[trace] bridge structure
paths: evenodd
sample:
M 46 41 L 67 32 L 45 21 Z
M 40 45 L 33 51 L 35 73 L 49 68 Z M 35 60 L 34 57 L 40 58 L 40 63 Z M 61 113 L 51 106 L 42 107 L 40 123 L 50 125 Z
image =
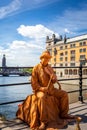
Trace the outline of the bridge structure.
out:
M 32 74 L 26 70 L 30 68 L 31 67 L 0 67 L 0 75 L 3 76 L 9 76 L 13 75 L 24 76 L 30 76 Z
M 3 76 L 17 75 L 22 76 L 28 76 L 32 74 L 29 72 L 29 68 L 32 68 L 30 67 L 7 67 L 6 62 L 6 57 L 4 53 L 3 55 L 2 62 L 2 66 L 0 68 L 0 75 Z

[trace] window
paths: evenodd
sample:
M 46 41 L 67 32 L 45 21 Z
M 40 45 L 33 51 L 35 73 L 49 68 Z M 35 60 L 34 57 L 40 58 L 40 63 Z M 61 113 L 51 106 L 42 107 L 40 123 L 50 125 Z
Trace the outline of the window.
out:
M 65 64 L 66 68 L 68 65 L 66 62 Z
M 80 55 L 80 60 L 83 59 L 85 59 L 85 55 Z
M 56 62 L 56 58 L 54 58 L 54 62 Z
M 87 45 L 86 44 L 85 40 L 83 43 L 83 46 Z
M 55 47 L 54 49 L 54 55 L 58 54 L 57 53 L 57 49 Z
M 73 48 L 75 47 L 75 42 L 74 44 L 70 44 L 70 47 Z
M 87 69 L 84 69 L 83 71 L 83 75 L 87 75 Z
M 80 63 L 84 66 L 85 66 L 85 61 L 81 61 Z
M 71 68 L 72 67 L 75 66 L 75 63 L 70 63 Z
M 86 48 L 81 49 L 79 51 L 80 53 L 85 52 L 86 52 Z
M 73 47 L 75 47 L 75 44 L 73 44 Z
M 63 46 L 60 46 L 60 50 L 64 49 L 63 48 Z
M 67 75 L 68 74 L 68 70 L 66 68 L 65 70 L 65 74 Z
M 65 51 L 65 55 L 69 54 L 67 53 L 69 52 Z
M 82 50 L 81 48 L 79 51 L 80 53 L 84 51 Z
M 65 54 L 61 53 L 60 52 L 60 56 L 63 56 Z
M 71 58 L 71 61 L 75 61 L 75 57 L 73 55 Z
M 71 50 L 71 54 L 75 54 L 75 50 Z
M 79 43 L 81 47 L 83 44 L 82 42 Z
M 86 48 L 83 48 L 83 52 L 86 52 Z
M 66 44 L 65 49 L 67 49 L 67 45 Z
M 63 57 L 60 57 L 60 61 L 63 61 Z
M 72 69 L 69 70 L 69 75 L 72 75 Z
M 77 75 L 77 69 L 74 69 L 73 72 L 74 75 Z
M 72 44 L 70 44 L 71 49 L 72 48 Z
M 63 64 L 60 64 L 60 67 L 63 67 Z
M 81 46 L 85 46 L 86 45 L 86 41 L 82 41 L 84 42 L 80 42 L 79 45 Z
M 65 57 L 65 61 L 69 60 L 67 59 L 69 58 Z

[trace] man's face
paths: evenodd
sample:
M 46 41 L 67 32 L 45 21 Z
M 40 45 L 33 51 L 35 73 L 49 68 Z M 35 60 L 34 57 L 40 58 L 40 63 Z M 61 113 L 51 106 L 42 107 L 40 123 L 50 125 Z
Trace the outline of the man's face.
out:
M 47 65 L 50 59 L 45 57 L 46 58 L 42 58 L 41 60 L 41 62 L 45 67 Z

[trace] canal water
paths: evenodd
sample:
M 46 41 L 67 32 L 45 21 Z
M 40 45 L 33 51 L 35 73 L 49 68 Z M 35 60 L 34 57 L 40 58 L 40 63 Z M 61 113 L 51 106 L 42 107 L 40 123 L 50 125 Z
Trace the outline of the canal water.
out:
M 21 100 L 26 98 L 26 97 L 32 93 L 31 85 L 29 84 L 25 85 L 20 85 L 10 86 L 4 87 L 0 87 L 0 103 L 13 101 L 17 100 Z M 15 118 L 15 115 L 18 108 L 18 104 L 20 103 L 15 103 L 13 104 L 5 105 L 1 105 L 0 108 L 0 115 L 4 115 L 6 119 L 10 119 Z M 29 82 L 29 77 L 23 76 L 12 76 L 6 77 L 0 76 L 0 84 L 9 84 L 18 83 Z

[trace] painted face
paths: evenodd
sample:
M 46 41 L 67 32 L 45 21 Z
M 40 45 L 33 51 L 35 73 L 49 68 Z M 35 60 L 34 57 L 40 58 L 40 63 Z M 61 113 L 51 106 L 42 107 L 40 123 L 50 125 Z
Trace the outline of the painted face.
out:
M 45 57 L 46 58 L 42 58 L 41 61 L 42 65 L 46 66 L 48 63 L 50 59 Z

